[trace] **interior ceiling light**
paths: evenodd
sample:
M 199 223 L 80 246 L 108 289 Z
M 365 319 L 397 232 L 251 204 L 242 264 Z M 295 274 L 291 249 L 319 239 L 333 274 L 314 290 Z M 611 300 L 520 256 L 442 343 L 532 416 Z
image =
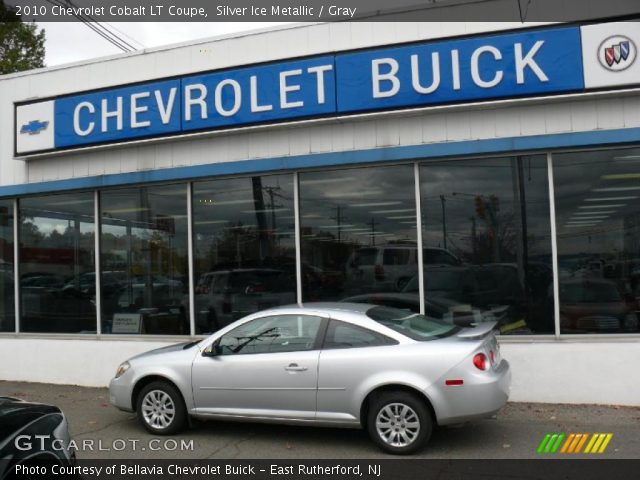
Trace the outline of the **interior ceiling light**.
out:
M 277 212 L 290 211 L 290 209 L 286 208 L 276 208 L 272 209 L 265 209 L 245 210 L 241 212 L 247 214 L 260 213 L 268 213 Z
M 625 174 L 611 174 L 603 175 L 602 174 L 601 179 L 606 180 L 629 180 L 640 179 L 640 173 L 627 173 Z
M 640 190 L 640 186 L 631 186 L 627 187 L 617 187 L 597 188 L 591 190 L 594 192 L 616 192 L 629 191 L 633 191 Z
M 611 201 L 616 201 L 633 200 L 638 198 L 638 196 L 623 196 L 619 197 L 615 197 L 597 198 L 588 198 L 583 200 L 586 202 L 597 202 L 604 201 L 602 202 Z
M 227 223 L 230 221 L 228 220 L 205 220 L 203 221 L 195 221 L 194 224 L 199 225 L 216 224 L 220 224 Z
M 615 209 L 610 211 L 590 211 L 580 212 L 576 212 L 572 215 L 598 215 L 611 214 L 616 213 Z
M 254 199 L 247 199 L 229 200 L 221 201 L 210 199 L 199 199 L 198 202 L 199 204 L 208 205 L 212 205 L 216 206 L 221 205 L 228 205 L 241 204 L 254 203 L 257 201 Z
M 577 208 L 584 209 L 592 209 L 613 208 L 617 208 L 626 206 L 626 204 L 611 204 L 607 205 L 598 205 L 580 206 Z

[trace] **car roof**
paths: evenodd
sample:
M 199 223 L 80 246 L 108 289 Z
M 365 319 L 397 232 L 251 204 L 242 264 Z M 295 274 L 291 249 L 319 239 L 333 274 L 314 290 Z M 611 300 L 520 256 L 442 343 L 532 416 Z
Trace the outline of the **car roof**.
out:
M 362 303 L 338 302 L 307 302 L 301 306 L 297 304 L 284 305 L 272 308 L 271 310 L 291 309 L 310 310 L 316 311 L 320 310 L 330 312 L 366 313 L 371 308 L 377 305 Z

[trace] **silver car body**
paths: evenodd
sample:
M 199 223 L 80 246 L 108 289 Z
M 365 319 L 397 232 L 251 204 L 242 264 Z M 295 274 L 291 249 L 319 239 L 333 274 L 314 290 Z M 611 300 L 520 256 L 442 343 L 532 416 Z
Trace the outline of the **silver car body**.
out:
M 360 427 L 363 403 L 369 394 L 377 389 L 392 386 L 411 389 L 421 394 L 430 406 L 438 425 L 453 424 L 491 416 L 507 402 L 511 377 L 509 363 L 500 357 L 497 343 L 489 323 L 461 330 L 453 336 L 427 341 L 416 341 L 367 317 L 364 313 L 374 305 L 339 303 L 315 303 L 303 307 L 293 306 L 279 307 L 250 315 L 226 327 L 188 349 L 182 344 L 162 348 L 129 359 L 130 368 L 121 376 L 110 382 L 110 402 L 123 411 L 135 410 L 135 397 L 142 380 L 159 377 L 175 384 L 183 396 L 188 414 L 197 417 Z M 310 315 L 350 323 L 379 333 L 398 342 L 393 345 L 336 349 L 237 355 L 203 356 L 203 352 L 226 333 L 244 323 L 270 315 Z M 494 360 L 485 372 L 473 366 L 473 356 L 483 352 L 488 358 L 490 350 L 494 352 Z M 445 384 L 447 379 L 462 379 L 465 384 L 450 386 Z

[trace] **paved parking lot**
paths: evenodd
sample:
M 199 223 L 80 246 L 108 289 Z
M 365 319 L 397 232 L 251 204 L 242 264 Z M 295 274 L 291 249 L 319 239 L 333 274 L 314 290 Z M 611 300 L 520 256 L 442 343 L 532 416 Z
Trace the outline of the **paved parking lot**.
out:
M 109 404 L 107 389 L 0 381 L 0 395 L 14 396 L 28 400 L 51 403 L 60 407 L 68 417 L 72 435 L 81 448 L 77 456 L 82 459 L 162 458 L 233 459 L 251 458 L 258 459 L 288 458 L 293 459 L 358 459 L 389 458 L 371 443 L 363 430 L 312 428 L 229 422 L 197 422 L 192 429 L 176 437 L 152 437 L 138 424 L 134 415 L 118 411 Z M 613 433 L 613 438 L 602 458 L 629 458 L 640 459 L 640 407 L 599 406 L 510 403 L 495 418 L 463 426 L 436 429 L 428 446 L 415 457 L 421 458 L 512 459 L 539 457 L 536 448 L 546 433 L 554 432 L 577 433 Z

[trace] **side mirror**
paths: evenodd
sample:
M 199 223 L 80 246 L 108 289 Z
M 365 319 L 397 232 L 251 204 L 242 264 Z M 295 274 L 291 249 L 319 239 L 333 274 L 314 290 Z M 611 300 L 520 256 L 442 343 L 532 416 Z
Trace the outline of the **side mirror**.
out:
M 214 343 L 208 347 L 202 352 L 202 356 L 211 357 L 215 357 L 221 355 L 222 351 L 222 348 L 219 343 L 221 341 L 217 340 Z

